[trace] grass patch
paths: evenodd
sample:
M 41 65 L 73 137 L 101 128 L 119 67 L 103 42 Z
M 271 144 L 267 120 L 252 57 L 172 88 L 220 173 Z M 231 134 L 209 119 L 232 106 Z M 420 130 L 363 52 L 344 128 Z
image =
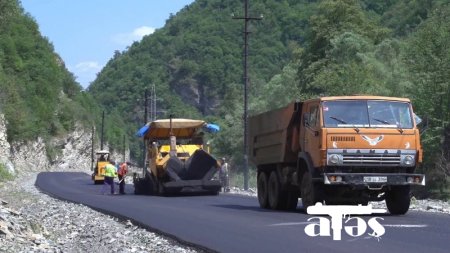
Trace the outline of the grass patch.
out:
M 6 168 L 6 166 L 4 164 L 0 163 L 0 182 L 4 182 L 9 181 L 14 179 L 14 175 L 10 173 L 9 172 Z
M 236 187 L 242 189 L 244 188 L 244 176 L 243 172 L 233 172 L 235 173 L 230 173 L 230 186 L 232 187 Z M 256 183 L 256 179 L 257 175 L 256 170 L 252 169 L 249 169 L 249 180 L 248 184 L 249 188 L 256 188 L 257 184 Z

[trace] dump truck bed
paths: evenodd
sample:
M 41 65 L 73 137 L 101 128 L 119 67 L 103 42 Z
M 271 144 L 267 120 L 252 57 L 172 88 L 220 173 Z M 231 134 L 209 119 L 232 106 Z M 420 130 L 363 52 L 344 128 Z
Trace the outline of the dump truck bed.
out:
M 298 102 L 293 102 L 285 107 L 253 116 L 249 118 L 249 147 L 250 152 L 249 157 L 255 165 L 272 164 L 286 162 L 295 162 L 297 158 L 296 150 L 292 148 L 299 143 L 293 143 L 293 140 L 298 142 L 298 138 L 292 138 L 294 134 L 298 134 L 298 128 L 295 126 L 300 122 L 301 114 L 301 109 L 302 103 Z

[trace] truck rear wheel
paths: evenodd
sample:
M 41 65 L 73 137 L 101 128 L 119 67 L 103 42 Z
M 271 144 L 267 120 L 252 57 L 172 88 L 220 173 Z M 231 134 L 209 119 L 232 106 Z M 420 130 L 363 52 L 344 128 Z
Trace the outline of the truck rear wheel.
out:
M 267 174 L 264 172 L 260 172 L 257 181 L 257 193 L 259 204 L 261 208 L 267 208 L 269 207 L 268 196 L 268 185 Z
M 268 186 L 268 199 L 269 205 L 271 209 L 278 210 L 285 209 L 286 205 L 286 200 L 285 196 L 282 191 L 280 182 L 278 179 L 276 171 L 272 171 L 269 177 Z
M 390 191 L 386 192 L 386 204 L 388 209 L 391 214 L 396 215 L 402 215 L 406 213 L 409 209 L 410 203 L 410 187 L 408 186 L 397 186 L 392 188 Z
M 285 210 L 289 211 L 293 211 L 296 210 L 298 203 L 298 195 L 297 193 L 293 191 L 288 191 L 290 192 L 286 192 L 286 197 Z

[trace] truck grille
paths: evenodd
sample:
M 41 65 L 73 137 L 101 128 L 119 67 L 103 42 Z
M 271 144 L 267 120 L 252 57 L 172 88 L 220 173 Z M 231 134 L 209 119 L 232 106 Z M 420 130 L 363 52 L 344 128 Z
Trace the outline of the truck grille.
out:
M 336 166 L 361 167 L 411 167 L 416 165 L 414 163 L 406 164 L 405 161 L 405 157 L 409 155 L 409 159 L 415 159 L 416 154 L 416 150 L 396 149 L 331 149 L 327 149 L 327 165 Z
M 343 154 L 343 165 L 395 165 L 399 165 L 401 161 L 400 154 L 363 154 L 359 153 L 361 154 Z

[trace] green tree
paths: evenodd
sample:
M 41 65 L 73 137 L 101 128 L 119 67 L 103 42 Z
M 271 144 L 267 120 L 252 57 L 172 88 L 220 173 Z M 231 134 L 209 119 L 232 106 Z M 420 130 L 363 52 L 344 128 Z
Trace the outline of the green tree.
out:
M 308 38 L 308 44 L 304 51 L 299 55 L 299 89 L 304 93 L 313 95 L 324 94 L 331 94 L 333 95 L 363 92 L 368 88 L 370 92 L 371 85 L 375 84 L 372 78 L 367 78 L 371 73 L 370 68 L 374 67 L 363 63 L 366 62 L 367 54 L 372 51 L 374 46 L 382 41 L 388 34 L 388 30 L 379 26 L 373 21 L 366 17 L 358 2 L 351 0 L 331 0 L 322 2 L 319 6 L 316 14 L 311 17 L 311 26 Z M 379 90 L 375 86 L 373 89 Z
M 408 41 L 408 47 L 405 60 L 408 64 L 411 75 L 411 82 L 413 85 L 411 92 L 417 110 L 420 114 L 425 115 L 429 123 L 428 129 L 423 136 L 422 141 L 425 148 L 425 156 L 428 157 L 426 166 L 430 184 L 437 184 L 440 188 L 442 193 L 446 185 L 450 171 L 438 169 L 442 163 L 446 164 L 450 163 L 450 157 L 448 143 L 448 134 L 450 127 L 450 75 L 449 71 L 450 65 L 450 52 L 448 49 L 448 43 L 450 40 L 450 6 L 447 4 L 441 6 L 434 11 L 429 19 L 419 26 L 417 33 L 413 34 Z

